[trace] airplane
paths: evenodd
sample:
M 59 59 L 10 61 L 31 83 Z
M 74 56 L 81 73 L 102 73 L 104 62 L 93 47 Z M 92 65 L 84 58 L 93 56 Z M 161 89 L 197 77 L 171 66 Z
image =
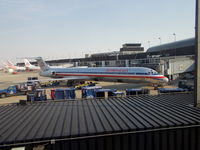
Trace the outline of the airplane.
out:
M 3 70 L 5 73 L 9 72 L 7 73 L 16 74 L 17 73 L 14 69 L 10 68 L 10 65 L 9 67 L 7 63 L 3 63 L 4 67 L 3 65 Z
M 0 71 L 3 71 L 5 69 L 2 67 L 0 67 Z
M 40 70 L 40 67 L 38 66 L 32 65 L 29 61 L 28 59 L 24 59 L 25 66 L 27 70 L 32 70 L 30 71 L 36 70 Z
M 8 72 L 13 73 L 15 73 L 19 71 L 26 71 L 26 68 L 24 67 L 15 66 L 11 61 L 8 61 L 4 64 L 8 71 Z
M 42 57 L 37 57 L 36 60 L 41 69 L 40 75 L 46 77 L 57 78 L 56 80 L 60 78 L 60 80 L 76 81 L 77 80 L 86 80 L 103 81 L 116 82 L 135 83 L 139 83 L 155 85 L 161 85 L 165 84 L 169 81 L 168 78 L 163 75 L 157 74 L 159 73 L 154 70 L 149 68 L 143 67 L 98 67 L 78 68 L 53 68 L 49 66 L 43 61 Z

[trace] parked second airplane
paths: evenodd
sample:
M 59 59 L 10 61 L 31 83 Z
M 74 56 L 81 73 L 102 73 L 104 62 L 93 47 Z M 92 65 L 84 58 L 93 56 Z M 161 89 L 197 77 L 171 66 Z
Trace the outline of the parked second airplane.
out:
M 89 80 L 102 81 L 117 82 L 136 83 L 151 84 L 156 85 L 154 84 L 160 85 L 164 84 L 168 82 L 168 78 L 163 75 L 158 74 L 155 70 L 149 68 L 141 67 L 102 67 L 82 68 L 52 68 L 47 65 L 43 60 L 41 57 L 37 57 L 36 59 L 41 69 L 40 75 L 42 76 L 54 78 L 61 78 L 64 80 L 72 80 L 70 81 L 79 80 Z
M 15 73 L 20 71 L 24 71 L 27 69 L 24 67 L 20 67 L 13 64 L 12 62 L 8 61 L 5 63 L 4 62 L 5 67 L 8 71 L 10 73 Z
M 40 70 L 40 67 L 38 66 L 32 65 L 29 61 L 28 59 L 24 59 L 24 63 L 27 70 L 32 71 L 36 70 Z

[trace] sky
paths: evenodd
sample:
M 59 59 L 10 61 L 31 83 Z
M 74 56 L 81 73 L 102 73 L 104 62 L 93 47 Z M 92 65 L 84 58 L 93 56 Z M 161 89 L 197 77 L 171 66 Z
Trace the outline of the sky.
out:
M 124 43 L 141 43 L 145 50 L 150 46 L 160 45 L 160 38 L 162 44 L 172 42 L 175 40 L 174 32 L 176 35 L 176 40 L 180 40 L 194 37 L 195 17 L 195 0 L 166 0 L 168 1 L 159 0 L 77 0 L 0 0 L 0 63 L 6 60 L 12 60 L 15 62 L 21 62 L 21 57 L 32 57 L 41 56 L 47 59 L 77 58 L 82 57 L 86 54 L 101 52 L 119 51 Z

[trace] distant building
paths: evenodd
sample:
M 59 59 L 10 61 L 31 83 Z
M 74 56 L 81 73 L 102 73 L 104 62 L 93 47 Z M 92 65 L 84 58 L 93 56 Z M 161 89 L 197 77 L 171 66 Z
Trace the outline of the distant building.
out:
M 127 43 L 122 45 L 124 46 L 121 48 L 120 49 L 120 53 L 124 55 L 127 54 L 132 54 L 143 53 L 144 51 L 144 47 L 141 47 L 141 43 Z
M 120 52 L 118 51 L 115 51 L 111 52 L 97 53 L 91 54 L 91 56 L 89 57 L 95 58 L 96 57 L 100 57 L 113 56 L 120 55 Z
M 85 54 L 85 58 L 89 58 L 90 56 L 90 54 Z
M 144 47 L 141 47 L 141 43 L 128 43 L 121 45 L 124 47 L 120 48 L 120 51 L 116 51 L 110 52 L 99 53 L 91 54 L 90 58 L 91 56 L 91 58 L 95 58 L 99 57 L 99 58 L 103 57 L 104 58 L 110 56 L 126 55 L 134 54 L 143 53 L 144 51 Z M 88 57 L 84 57 L 87 58 L 88 58 Z
M 186 39 L 178 41 L 173 42 L 160 45 L 151 47 L 148 50 L 147 48 L 147 52 L 146 52 L 148 56 L 154 56 L 159 55 L 160 57 L 175 56 L 192 55 L 194 55 L 195 51 L 194 52 L 195 48 L 195 38 L 189 38 L 187 39 Z

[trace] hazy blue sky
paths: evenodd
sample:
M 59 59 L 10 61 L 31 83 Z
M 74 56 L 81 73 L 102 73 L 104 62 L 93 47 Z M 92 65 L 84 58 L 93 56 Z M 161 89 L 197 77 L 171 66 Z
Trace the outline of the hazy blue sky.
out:
M 0 0 L 0 60 L 11 59 L 15 59 L 15 57 L 40 56 L 51 59 L 60 58 L 80 57 L 87 53 L 114 51 L 118 50 L 125 43 L 129 43 L 140 42 L 145 48 L 148 48 L 148 40 L 151 46 L 160 44 L 160 42 L 158 38 L 161 37 L 162 43 L 165 43 L 174 41 L 173 33 L 177 34 L 177 40 L 194 37 L 195 15 L 195 0 L 110 0 L 30 0 Z

